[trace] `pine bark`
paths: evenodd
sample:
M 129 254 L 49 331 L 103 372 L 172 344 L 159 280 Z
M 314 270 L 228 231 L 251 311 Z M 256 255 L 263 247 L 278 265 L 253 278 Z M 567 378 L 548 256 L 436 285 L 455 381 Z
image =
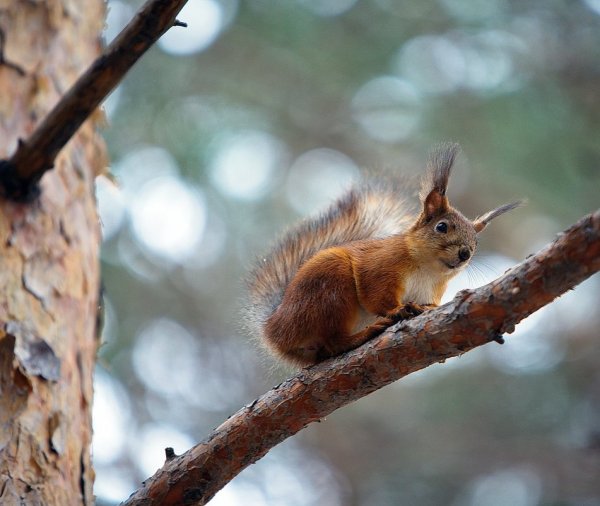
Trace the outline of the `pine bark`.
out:
M 92 381 L 97 344 L 96 327 L 99 286 L 99 252 L 100 234 L 94 196 L 94 177 L 106 167 L 105 149 L 92 121 L 87 122 L 57 158 L 54 169 L 41 178 L 41 196 L 31 204 L 0 200 L 0 504 L 55 505 L 93 504 L 93 470 L 90 461 Z M 104 0 L 48 0 L 41 2 L 26 0 L 0 0 L 0 22 L 4 43 L 0 76 L 0 158 L 7 158 L 14 152 L 19 140 L 27 138 L 39 122 L 101 50 L 100 34 L 104 23 Z

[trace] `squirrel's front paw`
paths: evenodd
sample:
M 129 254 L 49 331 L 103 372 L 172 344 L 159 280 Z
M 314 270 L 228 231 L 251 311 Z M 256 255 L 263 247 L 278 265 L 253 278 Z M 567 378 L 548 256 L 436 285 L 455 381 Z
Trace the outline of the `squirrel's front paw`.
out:
M 406 313 L 407 313 L 409 318 L 417 316 L 421 314 L 425 311 L 425 307 L 421 305 L 410 302 L 404 305 L 404 309 Z
M 386 316 L 391 319 L 395 322 L 412 318 L 419 315 L 429 308 L 435 307 L 428 305 L 420 305 L 413 303 L 409 302 L 397 308 L 391 312 Z

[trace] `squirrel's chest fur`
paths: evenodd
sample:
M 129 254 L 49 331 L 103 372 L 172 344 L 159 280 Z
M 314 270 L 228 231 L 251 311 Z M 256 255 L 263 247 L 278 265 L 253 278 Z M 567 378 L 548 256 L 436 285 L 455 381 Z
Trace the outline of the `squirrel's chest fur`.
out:
M 401 303 L 406 303 L 410 302 L 418 304 L 439 304 L 439 300 L 445 290 L 448 278 L 440 276 L 437 272 L 426 269 L 417 269 L 404 277 L 403 282 L 403 292 L 399 298 Z

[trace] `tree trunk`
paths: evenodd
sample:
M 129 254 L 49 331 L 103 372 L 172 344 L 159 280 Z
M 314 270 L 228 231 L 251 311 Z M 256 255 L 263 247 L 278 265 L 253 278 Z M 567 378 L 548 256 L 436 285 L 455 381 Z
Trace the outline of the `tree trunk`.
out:
M 93 504 L 93 472 L 90 459 L 91 430 L 92 380 L 97 344 L 95 328 L 99 289 L 99 252 L 100 233 L 94 198 L 94 177 L 105 168 L 105 149 L 91 121 L 87 122 L 57 158 L 54 169 L 42 177 L 40 198 L 29 204 L 0 201 L 0 504 L 55 505 Z M 15 149 L 19 138 L 26 138 L 38 122 L 102 49 L 99 36 L 104 23 L 104 0 L 47 0 L 43 2 L 27 0 L 0 0 L 0 28 L 4 47 L 0 67 L 0 158 L 7 158 Z

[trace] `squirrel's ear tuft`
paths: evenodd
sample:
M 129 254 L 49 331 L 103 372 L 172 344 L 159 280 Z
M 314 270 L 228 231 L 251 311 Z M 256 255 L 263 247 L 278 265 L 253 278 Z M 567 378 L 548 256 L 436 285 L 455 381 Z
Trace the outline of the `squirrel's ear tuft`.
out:
M 420 198 L 423 203 L 423 212 L 428 218 L 440 213 L 448 210 L 449 205 L 446 193 L 450 173 L 456 157 L 461 147 L 455 143 L 446 143 L 438 146 L 431 152 L 428 160 L 426 172 L 421 182 Z
M 473 221 L 473 225 L 477 233 L 481 232 L 487 225 L 491 220 L 507 212 L 516 208 L 521 207 L 527 203 L 523 200 L 519 200 L 511 203 L 505 204 L 494 209 L 488 212 L 477 218 Z

